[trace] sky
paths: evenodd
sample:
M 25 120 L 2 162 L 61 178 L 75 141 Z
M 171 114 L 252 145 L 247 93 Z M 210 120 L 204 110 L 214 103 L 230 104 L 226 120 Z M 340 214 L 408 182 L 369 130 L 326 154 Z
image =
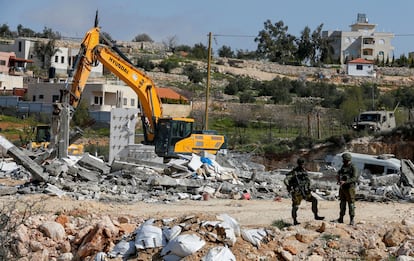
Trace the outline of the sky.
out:
M 414 50 L 414 27 L 411 21 L 412 13 L 414 9 L 414 0 L 353 0 L 349 1 L 323 0 L 215 0 L 204 1 L 198 0 L 70 0 L 0 0 L 0 25 L 7 24 L 12 31 L 17 31 L 17 25 L 22 24 L 24 28 L 29 28 L 37 32 L 42 32 L 45 27 L 61 33 L 62 36 L 82 38 L 87 31 L 93 27 L 96 9 L 99 14 L 99 25 L 102 31 L 107 32 L 114 40 L 129 41 L 139 34 L 147 34 L 156 42 L 166 42 L 174 36 L 178 45 L 192 45 L 200 43 L 208 47 L 209 41 L 209 32 L 213 34 L 212 45 L 213 50 L 217 50 L 224 45 L 230 46 L 232 50 L 246 50 L 253 51 L 257 49 L 257 43 L 253 40 L 264 27 L 265 21 L 269 20 L 274 24 L 279 21 L 283 21 L 290 34 L 299 37 L 306 25 L 313 31 L 322 23 L 324 30 L 335 30 L 350 31 L 350 25 L 356 21 L 358 13 L 366 14 L 369 22 L 377 25 L 377 31 L 394 33 L 395 37 L 392 41 L 395 58 Z

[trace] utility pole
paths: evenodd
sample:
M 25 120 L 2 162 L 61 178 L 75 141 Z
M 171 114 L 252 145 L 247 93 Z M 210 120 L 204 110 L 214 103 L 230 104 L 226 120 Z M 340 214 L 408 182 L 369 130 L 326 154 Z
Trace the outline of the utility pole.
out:
M 207 83 L 206 92 L 205 111 L 205 121 L 204 130 L 208 130 L 208 116 L 209 98 L 210 80 L 211 74 L 210 76 L 211 66 L 211 51 L 212 34 L 210 31 L 209 35 L 208 54 L 207 73 Z

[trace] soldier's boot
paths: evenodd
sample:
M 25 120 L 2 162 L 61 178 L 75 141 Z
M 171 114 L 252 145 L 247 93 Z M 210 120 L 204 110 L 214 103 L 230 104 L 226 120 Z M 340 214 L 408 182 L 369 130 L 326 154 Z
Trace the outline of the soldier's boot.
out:
M 349 211 L 350 221 L 350 225 L 354 225 L 355 208 L 355 205 L 352 201 L 350 204 L 349 202 Z
M 298 225 L 300 224 L 297 220 L 297 216 L 298 206 L 292 206 L 292 213 L 291 211 L 293 221 L 294 223 L 294 225 Z
M 325 217 L 321 216 L 318 216 L 317 214 L 314 216 L 315 220 L 324 220 Z
M 354 225 L 354 216 L 350 216 L 350 221 L 349 225 Z
M 346 201 L 342 201 L 341 199 L 340 204 L 340 215 L 337 221 L 338 223 L 342 223 L 344 222 L 343 220 L 344 214 L 345 216 L 346 206 Z
M 312 211 L 314 215 L 314 219 L 317 220 L 324 220 L 325 217 L 321 216 L 318 215 L 317 199 L 315 198 L 313 198 L 312 201 Z

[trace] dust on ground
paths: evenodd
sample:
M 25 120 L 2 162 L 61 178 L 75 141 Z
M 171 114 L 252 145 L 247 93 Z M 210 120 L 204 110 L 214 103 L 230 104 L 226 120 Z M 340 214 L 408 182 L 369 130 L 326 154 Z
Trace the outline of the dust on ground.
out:
M 128 216 L 137 217 L 143 219 L 153 218 L 157 219 L 179 217 L 189 215 L 216 215 L 225 213 L 233 217 L 239 222 L 241 226 L 250 227 L 266 227 L 271 225 L 274 221 L 281 220 L 291 223 L 291 202 L 290 198 L 282 198 L 278 200 L 264 200 L 260 199 L 244 200 L 221 199 L 197 200 L 182 200 L 174 202 L 151 203 L 139 202 L 128 203 L 108 202 L 103 202 L 91 200 L 76 200 L 66 196 L 59 197 L 39 194 L 33 195 L 23 195 L 7 197 L 1 197 L 0 201 L 5 203 L 9 200 L 17 200 L 22 203 L 41 202 L 42 211 L 49 213 L 64 213 L 76 211 L 81 211 L 101 216 Z M 370 223 L 399 221 L 413 213 L 414 213 L 414 206 L 412 203 L 394 202 L 370 202 L 356 201 L 356 223 Z M 333 201 L 319 200 L 319 215 L 324 216 L 326 221 L 333 221 L 337 219 L 339 214 L 339 201 Z M 313 221 L 313 216 L 310 202 L 302 201 L 299 209 L 298 216 L 299 222 Z M 345 216 L 345 222 L 349 221 Z

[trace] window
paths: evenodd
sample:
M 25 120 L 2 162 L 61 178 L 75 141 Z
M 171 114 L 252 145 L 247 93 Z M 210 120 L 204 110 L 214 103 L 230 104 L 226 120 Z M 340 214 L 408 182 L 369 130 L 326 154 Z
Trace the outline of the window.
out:
M 135 105 L 135 99 L 131 99 L 131 101 L 130 102 L 132 107 L 136 106 Z
M 44 99 L 44 95 L 42 94 L 39 95 L 39 100 L 40 100 Z
M 4 60 L 0 60 L 0 65 L 5 66 L 6 65 L 6 61 Z
M 94 99 L 94 105 L 102 105 L 103 103 L 103 97 L 101 96 L 95 96 Z
M 374 174 L 383 174 L 385 169 L 385 167 L 380 165 L 373 164 L 369 164 L 367 162 L 364 166 L 364 171 L 365 173 Z
M 21 52 L 22 52 L 22 43 L 23 42 L 19 41 L 18 46 L 18 51 Z
M 123 105 L 125 105 L 126 107 L 127 103 L 127 98 L 123 98 Z
M 58 58 L 60 57 L 56 56 L 55 57 L 55 63 L 58 63 Z
M 61 56 L 61 63 L 63 64 L 65 60 L 65 57 L 63 56 Z
M 356 66 L 356 70 L 363 70 L 363 65 L 357 64 Z
M 59 100 L 59 95 L 53 95 L 52 98 L 52 102 L 58 102 Z

